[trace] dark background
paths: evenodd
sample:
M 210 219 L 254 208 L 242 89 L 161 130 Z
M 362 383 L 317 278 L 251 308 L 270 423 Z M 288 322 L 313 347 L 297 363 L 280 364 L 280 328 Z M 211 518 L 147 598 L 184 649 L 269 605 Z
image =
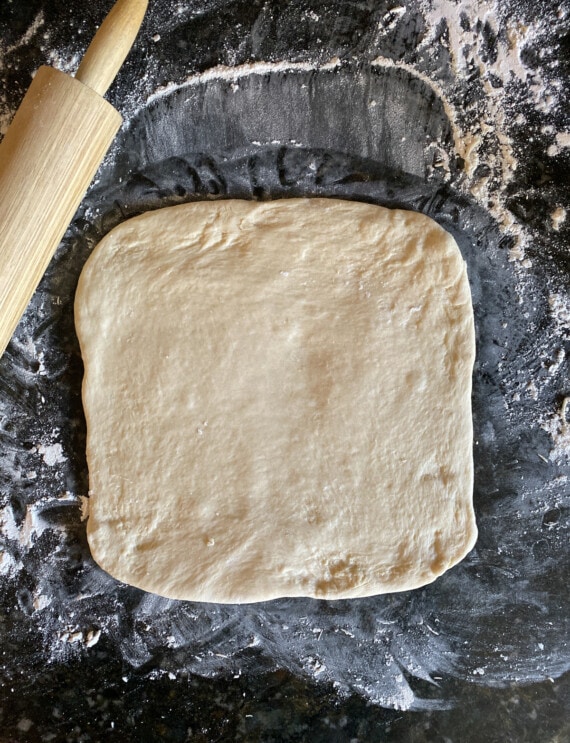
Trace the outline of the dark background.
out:
M 477 51 L 463 44 L 461 70 L 454 55 L 451 21 L 434 21 L 427 4 L 374 2 L 251 2 L 154 0 L 134 50 L 107 96 L 125 115 L 125 124 L 0 364 L 0 498 L 4 567 L 0 577 L 0 741 L 461 741 L 570 741 L 568 653 L 568 458 L 563 446 L 557 448 L 542 424 L 558 420 L 568 385 L 569 320 L 552 299 L 568 300 L 569 224 L 555 230 L 550 216 L 556 206 L 568 207 L 569 149 L 550 150 L 557 132 L 570 130 L 568 101 L 570 8 L 567 3 L 503 2 L 489 23 L 466 11 L 461 27 L 479 38 Z M 200 198 L 275 198 L 300 195 L 339 196 L 424 211 L 454 234 L 468 264 L 477 325 L 478 359 L 474 375 L 475 503 L 480 537 L 470 556 L 435 583 L 417 591 L 348 602 L 284 600 L 241 608 L 167 601 L 116 583 L 91 561 L 79 506 L 88 489 L 80 389 L 82 368 L 73 326 L 73 296 L 80 269 L 96 242 L 118 222 L 147 209 Z M 4 2 L 1 6 L 0 114 L 6 119 L 16 107 L 38 66 L 47 62 L 71 72 L 110 5 L 102 0 Z M 519 49 L 527 80 L 494 73 L 507 30 L 526 25 L 540 29 Z M 267 68 L 263 74 L 205 79 L 180 87 L 186 79 L 218 65 L 233 66 L 261 62 L 304 63 L 306 68 Z M 465 134 L 477 132 L 481 119 L 491 128 L 482 141 L 479 164 L 472 173 L 465 158 Z M 506 179 L 498 131 L 507 135 L 519 167 Z M 533 100 L 528 86 L 543 80 L 556 92 L 555 102 Z M 37 446 L 61 444 L 61 455 L 50 465 Z M 526 265 L 512 259 L 516 235 L 522 236 Z M 177 84 L 150 102 L 147 97 L 170 82 Z M 396 68 L 371 64 L 380 56 L 394 61 Z M 474 196 L 469 187 L 480 181 L 487 185 Z M 334 58 L 336 67 L 314 70 Z

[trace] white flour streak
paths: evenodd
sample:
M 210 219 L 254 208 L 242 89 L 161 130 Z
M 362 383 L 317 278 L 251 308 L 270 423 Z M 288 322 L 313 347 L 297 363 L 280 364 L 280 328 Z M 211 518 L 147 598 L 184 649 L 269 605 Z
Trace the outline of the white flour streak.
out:
M 7 55 L 28 44 L 41 27 L 44 25 L 45 21 L 44 12 L 40 11 L 36 16 L 34 20 L 25 33 L 16 43 L 4 48 L 0 47 L 0 64 Z
M 184 81 L 180 83 L 171 82 L 165 86 L 159 88 L 147 98 L 146 104 L 150 104 L 157 99 L 179 89 L 195 85 L 200 85 L 210 81 L 219 81 L 238 82 L 242 78 L 252 75 L 264 75 L 284 72 L 332 70 L 340 67 L 341 63 L 339 59 L 335 57 L 328 62 L 320 65 L 313 65 L 302 62 L 290 62 L 284 61 L 272 63 L 268 62 L 259 62 L 240 65 L 233 67 L 217 66 L 195 75 L 190 76 Z

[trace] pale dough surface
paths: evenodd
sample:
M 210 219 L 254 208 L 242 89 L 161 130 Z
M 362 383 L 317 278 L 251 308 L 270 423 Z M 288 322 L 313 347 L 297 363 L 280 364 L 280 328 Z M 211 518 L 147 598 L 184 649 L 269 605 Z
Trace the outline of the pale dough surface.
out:
M 429 218 L 416 213 L 339 200 L 296 199 L 259 203 L 233 200 L 187 204 L 144 214 L 117 227 L 102 240 L 84 267 L 76 298 L 76 324 L 85 366 L 83 396 L 88 428 L 87 454 L 90 480 L 89 543 L 96 562 L 117 579 L 166 597 L 213 602 L 250 602 L 286 596 L 348 598 L 409 589 L 427 584 L 464 557 L 474 544 L 471 384 L 475 347 L 472 305 L 464 261 L 452 237 Z

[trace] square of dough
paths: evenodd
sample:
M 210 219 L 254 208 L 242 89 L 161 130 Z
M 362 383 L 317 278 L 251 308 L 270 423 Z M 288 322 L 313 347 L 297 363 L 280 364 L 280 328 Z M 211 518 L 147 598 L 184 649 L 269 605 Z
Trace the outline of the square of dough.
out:
M 85 366 L 83 396 L 88 430 L 87 449 L 90 483 L 88 539 L 95 561 L 116 579 L 167 597 L 200 601 L 242 603 L 295 595 L 332 599 L 365 596 L 414 588 L 428 583 L 464 557 L 477 539 L 473 508 L 471 377 L 475 351 L 473 315 L 465 264 L 452 237 L 425 215 L 335 199 L 293 199 L 260 203 L 236 200 L 192 203 L 147 213 L 119 225 L 101 241 L 83 269 L 76 298 L 76 325 Z

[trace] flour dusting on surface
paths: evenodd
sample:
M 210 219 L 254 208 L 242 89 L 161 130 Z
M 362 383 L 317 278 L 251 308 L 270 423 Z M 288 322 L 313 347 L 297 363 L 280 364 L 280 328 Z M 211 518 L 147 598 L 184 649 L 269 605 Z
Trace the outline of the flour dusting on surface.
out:
M 565 591 L 556 569 L 566 549 L 564 520 L 570 457 L 568 342 L 570 338 L 570 294 L 568 290 L 568 199 L 555 177 L 569 151 L 568 82 L 558 41 L 568 32 L 569 12 L 562 6 L 529 11 L 519 0 L 506 5 L 498 0 L 415 0 L 389 8 L 359 8 L 367 17 L 344 30 L 324 5 L 296 12 L 295 4 L 261 4 L 249 27 L 227 28 L 219 43 L 206 36 L 224 3 L 155 1 L 137 46 L 108 96 L 126 117 L 121 135 L 138 157 L 135 173 L 120 165 L 131 152 L 112 150 L 75 226 L 71 229 L 3 361 L 0 414 L 2 492 L 0 498 L 0 577 L 48 664 L 60 665 L 110 646 L 126 667 L 156 680 L 183 672 L 207 676 L 255 673 L 261 656 L 266 664 L 393 709 L 438 709 L 454 703 L 438 693 L 441 677 L 492 687 L 559 677 L 570 664 L 559 629 L 567 615 L 561 601 Z M 331 606 L 283 600 L 251 609 L 172 602 L 115 584 L 90 559 L 84 532 L 89 505 L 80 399 L 81 369 L 73 331 L 73 296 L 80 267 L 102 234 L 138 209 L 238 193 L 249 198 L 286 197 L 294 187 L 321 194 L 399 203 L 430 213 L 459 238 L 471 264 L 475 303 L 489 302 L 498 317 L 477 316 L 482 340 L 475 378 L 477 487 L 476 504 L 482 539 L 468 560 L 426 590 Z M 357 152 L 310 148 L 277 125 L 294 114 L 281 99 L 283 81 L 294 77 L 304 89 L 307 120 L 321 112 L 313 101 L 322 75 L 361 91 L 372 125 L 396 109 L 397 99 L 367 98 L 374 85 L 392 84 L 396 74 L 412 89 L 439 126 L 417 146 L 429 168 L 422 183 L 415 172 L 386 173 Z M 60 27 L 43 12 L 30 14 L 28 25 L 0 44 L 0 136 L 37 68 L 46 62 L 72 74 L 94 29 L 70 12 L 71 24 Z M 251 138 L 245 153 L 190 151 L 178 128 L 153 120 L 153 114 L 186 117 L 183 92 L 204 104 L 204 112 L 229 100 L 250 128 L 237 133 Z M 411 153 L 415 122 L 395 120 L 389 131 L 392 151 Z M 172 150 L 164 172 L 160 151 L 149 148 L 150 134 L 162 123 Z M 275 137 L 262 141 L 255 117 L 262 121 L 267 100 L 275 106 Z M 243 104 L 256 82 L 264 85 L 259 112 Z M 342 123 L 348 138 L 357 127 L 349 113 Z M 292 28 L 288 45 L 279 46 L 281 28 Z M 363 135 L 361 148 L 377 146 Z
M 59 442 L 46 445 L 42 444 L 38 445 L 37 450 L 38 454 L 40 454 L 45 464 L 50 467 L 66 462 L 66 458 L 63 453 L 62 445 Z

